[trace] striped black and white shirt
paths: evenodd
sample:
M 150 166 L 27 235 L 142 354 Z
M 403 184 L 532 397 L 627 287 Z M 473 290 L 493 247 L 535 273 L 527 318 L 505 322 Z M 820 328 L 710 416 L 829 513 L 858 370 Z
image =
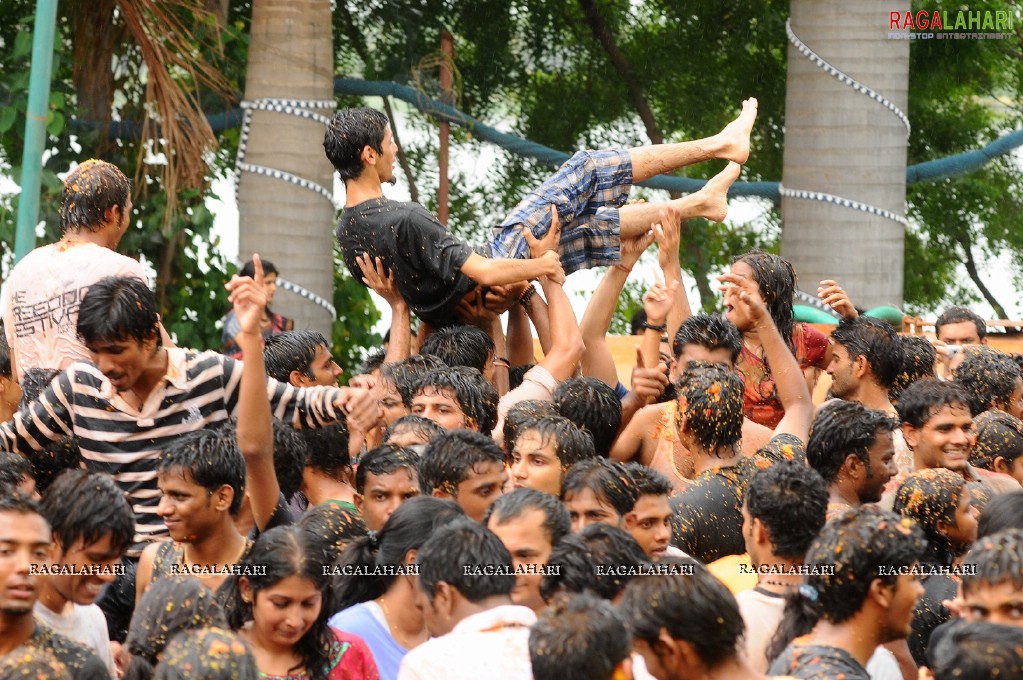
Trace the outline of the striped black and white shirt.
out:
M 135 513 L 136 531 L 130 555 L 139 553 L 146 543 L 168 537 L 166 527 L 156 511 L 161 496 L 157 484 L 157 470 L 163 449 L 178 435 L 217 425 L 236 415 L 243 363 L 211 351 L 202 353 L 180 348 L 168 348 L 168 372 L 139 410 L 126 402 L 92 362 L 76 362 L 57 375 L 36 401 L 19 411 L 11 421 L 0 425 L 0 450 L 19 452 L 25 456 L 69 435 L 75 434 L 87 469 L 111 474 L 130 501 Z M 331 387 L 298 388 L 267 378 L 267 390 L 273 416 L 298 428 L 313 428 L 336 422 L 339 416 L 332 403 L 340 396 L 340 389 Z

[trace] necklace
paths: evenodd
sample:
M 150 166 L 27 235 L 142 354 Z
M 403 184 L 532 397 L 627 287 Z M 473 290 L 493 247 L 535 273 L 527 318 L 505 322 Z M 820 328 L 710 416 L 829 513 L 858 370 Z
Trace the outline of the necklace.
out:
M 182 545 L 181 564 L 186 570 L 189 575 L 199 579 L 205 580 L 226 575 L 227 569 L 222 569 L 222 567 L 229 567 L 237 564 L 245 553 L 250 544 L 248 540 L 244 538 L 241 550 L 231 561 L 220 564 L 214 564 L 198 565 L 186 559 L 185 551 L 187 550 L 187 545 Z
M 410 644 L 409 639 L 405 636 L 400 634 L 400 629 L 396 622 L 391 616 L 384 600 L 384 595 L 375 600 L 382 610 L 392 636 L 405 650 L 410 650 L 422 643 L 429 635 L 424 621 L 422 628 L 415 637 L 424 639 L 418 641 L 414 644 Z
M 761 585 L 767 585 L 789 589 L 793 589 L 797 588 L 802 584 L 798 583 L 788 583 L 765 578 L 761 578 L 758 583 Z

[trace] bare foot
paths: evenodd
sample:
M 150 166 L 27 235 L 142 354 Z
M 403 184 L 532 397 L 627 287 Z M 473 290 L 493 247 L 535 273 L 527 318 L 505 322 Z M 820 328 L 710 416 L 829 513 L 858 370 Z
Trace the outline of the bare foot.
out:
M 689 214 L 684 219 L 691 217 L 702 217 L 715 222 L 723 222 L 727 216 L 728 211 L 727 194 L 729 188 L 739 176 L 742 167 L 735 161 L 728 163 L 725 169 L 713 177 L 698 191 L 684 198 L 679 200 L 683 215 Z
M 758 105 L 756 98 L 749 98 L 743 102 L 742 111 L 738 117 L 730 123 L 717 135 L 722 145 L 722 149 L 717 157 L 743 164 L 748 160 L 750 149 L 750 135 L 757 115 Z

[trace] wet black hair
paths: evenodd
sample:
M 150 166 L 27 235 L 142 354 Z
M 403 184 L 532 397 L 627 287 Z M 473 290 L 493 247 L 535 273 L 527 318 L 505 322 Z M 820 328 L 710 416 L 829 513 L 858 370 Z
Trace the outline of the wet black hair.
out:
M 36 479 L 37 490 L 42 494 L 59 474 L 65 470 L 80 468 L 81 456 L 76 436 L 71 435 L 54 442 L 47 441 L 42 450 L 29 452 L 28 458 L 32 468 L 32 476 Z M 26 370 L 22 382 L 22 396 L 18 408 L 23 409 L 37 399 L 50 384 L 55 376 L 63 372 L 53 369 L 31 368 Z
M 520 428 L 516 437 L 516 442 L 525 432 L 536 432 L 540 437 L 541 445 L 545 445 L 549 442 L 553 442 L 556 455 L 563 471 L 583 460 L 596 457 L 593 441 L 588 432 L 581 431 L 572 421 L 560 416 L 547 416 L 538 419 Z
M 289 384 L 292 371 L 297 371 L 311 379 L 315 378 L 312 366 L 317 354 L 317 348 L 322 346 L 330 350 L 330 345 L 321 333 L 311 330 L 299 330 L 295 331 L 287 331 L 271 336 L 264 341 L 263 356 L 267 375 L 282 383 Z
M 6 489 L 4 493 L 0 493 L 0 513 L 5 512 L 10 512 L 18 514 L 36 514 L 44 518 L 39 503 L 33 499 L 28 495 L 17 489 Z
M 476 369 L 462 366 L 432 370 L 418 378 L 412 392 L 412 398 L 420 394 L 428 396 L 442 394 L 456 401 L 467 419 L 476 425 L 479 432 L 489 435 L 496 425 L 497 415 L 498 395 L 493 385 Z
M 11 349 L 6 339 L 4 323 L 0 322 L 0 377 L 8 379 L 12 379 L 11 353 Z
M 1023 529 L 1023 489 L 1011 492 L 1000 494 L 990 500 L 981 512 L 978 522 L 978 539 L 986 537 L 1010 529 Z
M 902 366 L 902 345 L 898 340 L 898 335 L 895 329 L 886 321 L 862 315 L 852 319 L 844 319 L 831 334 L 831 340 L 845 348 L 851 362 L 861 356 L 865 358 L 877 383 L 886 390 L 890 389 L 897 377 Z
M 796 289 L 797 277 L 794 269 L 789 261 L 777 255 L 754 249 L 742 255 L 734 257 L 732 263 L 743 262 L 752 268 L 754 280 L 758 286 L 762 298 L 779 333 L 788 346 L 792 348 L 792 334 L 794 323 L 794 310 L 793 301 Z
M 954 407 L 970 408 L 970 396 L 961 386 L 953 382 L 934 379 L 927 379 L 915 382 L 904 391 L 896 405 L 896 409 L 902 422 L 910 424 L 915 429 L 922 429 L 936 412 L 947 406 Z
M 543 576 L 540 587 L 541 598 L 549 602 L 561 593 L 574 593 L 591 592 L 607 600 L 615 599 L 638 570 L 651 564 L 650 559 L 636 540 L 625 530 L 605 524 L 598 523 L 589 525 L 580 533 L 566 536 L 554 546 L 547 563 L 551 568 Z
M 303 482 L 303 472 L 309 458 L 309 453 L 306 441 L 293 426 L 278 419 L 272 417 L 273 453 L 273 464 L 281 492 L 288 502 L 300 488 Z
M 160 656 L 171 639 L 181 631 L 199 629 L 211 626 L 226 627 L 227 621 L 214 593 L 195 578 L 183 576 L 169 576 L 153 581 L 135 610 L 124 646 L 130 657 L 121 680 L 147 680 L 152 677 Z
M 609 457 L 611 448 L 621 425 L 621 402 L 613 388 L 599 379 L 587 377 L 569 379 L 561 382 L 554 391 L 553 400 L 558 408 L 559 414 L 573 422 L 582 431 L 591 434 L 597 456 L 605 458 Z
M 369 352 L 362 364 L 359 365 L 355 373 L 357 375 L 370 374 L 375 370 L 382 369 L 386 355 L 386 350 L 382 348 Z
M 337 559 L 335 573 L 332 577 L 330 611 L 337 612 L 359 603 L 373 600 L 384 594 L 398 577 L 392 568 L 405 564 L 408 553 L 413 550 L 418 551 L 429 538 L 442 527 L 466 515 L 454 501 L 426 496 L 412 498 L 398 506 L 377 535 L 365 535 L 353 541 Z M 349 567 L 356 567 L 372 574 L 363 576 L 342 575 Z M 377 573 L 372 571 L 374 567 L 386 567 Z
M 517 438 L 519 431 L 546 416 L 558 416 L 558 408 L 553 402 L 545 400 L 523 400 L 512 405 L 508 410 L 505 416 L 503 428 L 504 447 L 507 452 L 511 451 Z
M 303 442 L 307 455 L 305 465 L 338 481 L 342 481 L 344 473 L 352 467 L 348 448 L 349 442 L 349 435 L 346 423 L 342 420 L 328 426 L 312 429 L 303 429 L 295 431 Z
M 689 643 L 705 666 L 710 669 L 739 655 L 739 644 L 744 632 L 744 623 L 735 599 L 724 584 L 710 574 L 704 565 L 690 559 L 665 558 L 658 565 L 674 564 L 680 568 L 676 572 L 654 578 L 633 578 L 626 587 L 619 609 L 626 621 L 633 638 L 655 645 L 663 629 L 673 639 Z
M 363 173 L 363 166 L 361 158 L 363 149 L 368 145 L 378 153 L 383 153 L 382 145 L 389 122 L 385 114 L 377 110 L 364 107 L 354 107 L 337 111 L 326 128 L 323 143 L 326 156 L 343 181 L 356 179 Z
M 90 159 L 80 164 L 69 172 L 64 181 L 62 205 L 60 209 L 60 222 L 63 233 L 82 230 L 96 232 L 103 226 L 106 211 L 113 207 L 126 208 L 132 187 L 127 177 L 115 166 L 102 160 Z
M 509 370 L 509 391 L 513 390 L 521 385 L 525 375 L 529 370 L 536 365 L 532 363 L 513 366 Z
M 721 316 L 700 313 L 690 317 L 683 322 L 676 333 L 673 341 L 672 350 L 676 360 L 681 356 L 686 345 L 696 345 L 711 351 L 718 349 L 723 349 L 729 352 L 733 366 L 738 360 L 742 346 L 742 337 L 735 325 Z
M 622 618 L 610 603 L 584 592 L 563 598 L 557 598 L 542 614 L 530 630 L 529 647 L 533 677 L 537 680 L 611 680 L 615 668 L 631 655 L 631 641 Z
M 828 485 L 835 481 L 842 466 L 850 454 L 856 455 L 865 465 L 868 476 L 873 474 L 870 468 L 869 451 L 880 435 L 894 431 L 898 426 L 898 422 L 881 411 L 869 409 L 857 402 L 834 399 L 823 404 L 816 414 L 811 427 L 806 448 L 806 456 L 808 464 L 821 475 Z
M 829 494 L 825 481 L 815 470 L 798 461 L 780 461 L 765 469 L 758 469 L 750 481 L 744 499 L 751 518 L 760 520 L 766 529 L 771 541 L 773 553 L 784 559 L 801 560 L 825 523 Z
M 983 340 L 987 334 L 987 329 L 985 320 L 977 314 L 965 308 L 953 306 L 943 312 L 938 318 L 935 323 L 935 331 L 936 337 L 940 332 L 941 326 L 965 322 L 973 322 L 976 328 L 979 339 Z
M 623 517 L 633 509 L 638 498 L 636 484 L 623 464 L 602 458 L 588 458 L 572 466 L 565 475 L 562 484 L 560 497 L 563 503 L 569 494 L 578 492 L 584 489 L 590 489 L 598 499 L 613 507 L 618 514 Z
M 109 534 L 111 548 L 119 553 L 125 552 L 132 544 L 135 527 L 135 515 L 125 495 L 110 475 L 79 469 L 63 471 L 49 487 L 41 505 L 42 513 L 50 525 L 65 554 L 79 540 L 86 546 L 96 543 Z
M 1009 355 L 989 347 L 981 346 L 970 346 L 963 349 L 964 359 L 955 372 L 955 383 L 961 386 L 968 395 L 971 414 L 975 416 L 992 408 L 1006 408 L 1022 376 L 1016 363 Z
M 298 526 L 309 535 L 312 540 L 322 548 L 321 564 L 329 565 L 351 544 L 357 539 L 368 535 L 368 530 L 361 516 L 347 507 L 334 502 L 325 502 L 309 508 L 298 522 Z
M 803 587 L 787 596 L 783 619 L 767 649 L 766 656 L 772 661 L 797 637 L 808 633 L 822 617 L 834 626 L 845 622 L 862 609 L 872 583 L 876 578 L 886 585 L 895 585 L 899 571 L 916 564 L 924 553 L 926 542 L 920 529 L 911 521 L 872 505 L 866 505 L 843 512 L 827 523 L 809 549 L 804 563 L 812 568 Z
M 18 454 L 10 452 L 0 452 L 0 487 L 16 488 L 27 478 L 34 478 L 32 472 L 32 467 L 28 459 Z
M 443 582 L 454 588 L 464 598 L 473 604 L 491 597 L 504 595 L 510 596 L 515 584 L 515 579 L 512 575 L 512 557 L 499 538 L 479 524 L 467 518 L 458 518 L 439 529 L 417 550 L 416 563 L 419 568 L 419 587 L 431 602 L 435 597 L 438 583 Z M 495 568 L 494 573 L 476 573 L 467 567 L 483 566 Z
M 742 380 L 732 369 L 720 364 L 712 364 L 705 362 L 691 362 L 685 366 L 680 366 L 676 388 L 678 393 L 678 408 L 676 414 L 676 427 L 680 427 L 683 420 L 700 446 L 715 453 L 720 449 L 735 446 L 741 441 L 742 433 L 744 396 Z
M 567 508 L 554 496 L 533 489 L 519 488 L 503 495 L 487 508 L 482 523 L 486 527 L 492 519 L 495 526 L 501 526 L 520 517 L 525 513 L 535 510 L 543 511 L 545 519 L 542 525 L 551 545 L 555 546 L 571 532 L 571 519 Z
M 977 415 L 974 420 L 975 443 L 970 452 L 970 463 L 975 466 L 993 471 L 995 460 L 1002 457 L 1009 466 L 1023 454 L 1023 421 L 1003 411 L 989 410 Z
M 327 601 L 328 577 L 320 560 L 321 546 L 304 531 L 295 525 L 273 527 L 258 536 L 248 553 L 239 563 L 239 573 L 230 575 L 220 589 L 228 622 L 232 630 L 238 630 L 253 619 L 254 603 L 260 592 L 272 587 L 285 578 L 296 576 L 310 581 L 324 596 L 318 616 L 310 628 L 294 646 L 293 651 L 299 659 L 291 670 L 304 666 L 311 680 L 327 680 L 331 660 L 328 653 L 331 646 L 331 636 L 327 623 L 330 613 Z M 247 603 L 242 599 L 240 581 L 245 578 L 253 590 L 253 602 Z
M 624 464 L 635 484 L 637 495 L 637 502 L 644 496 L 669 496 L 673 491 L 673 487 L 669 479 L 663 474 L 657 470 L 641 463 L 633 461 Z
M 376 476 L 389 475 L 400 469 L 406 469 L 418 485 L 418 466 L 419 456 L 408 449 L 391 444 L 383 444 L 363 454 L 356 471 L 355 485 L 357 493 L 364 494 L 367 475 L 371 473 Z
M 442 360 L 448 367 L 462 366 L 474 368 L 482 373 L 488 361 L 495 355 L 495 344 L 488 334 L 478 327 L 469 325 L 457 325 L 436 329 L 429 335 L 420 347 L 420 354 L 435 356 Z
M 456 496 L 458 487 L 479 466 L 489 462 L 503 465 L 505 461 L 504 453 L 492 438 L 481 433 L 462 429 L 448 431 L 433 439 L 419 457 L 419 483 L 423 495 L 430 495 L 436 488 L 452 496 Z
M 391 437 L 399 434 L 412 433 L 424 440 L 424 443 L 428 443 L 445 431 L 433 421 L 421 416 L 411 415 L 406 415 L 398 418 L 386 429 L 384 437 L 385 442 L 389 441 Z
M 967 595 L 976 588 L 996 586 L 1008 582 L 1017 590 L 1023 590 L 1023 529 L 1013 528 L 979 538 L 965 557 L 963 561 L 964 570 L 961 576 L 961 587 L 963 595 Z
M 236 516 L 241 509 L 245 488 L 245 461 L 239 449 L 233 428 L 227 427 L 217 428 L 196 430 L 176 437 L 169 443 L 161 456 L 158 469 L 160 473 L 171 472 L 179 474 L 183 477 L 186 472 L 191 482 L 206 489 L 212 494 L 225 485 L 230 486 L 234 494 L 229 510 L 230 516 Z
M 434 370 L 445 368 L 445 364 L 437 357 L 417 354 L 405 358 L 397 362 L 381 365 L 380 379 L 393 383 L 406 408 L 410 409 L 412 397 L 415 392 L 416 383 L 420 377 Z
M 899 335 L 898 340 L 902 347 L 901 362 L 899 371 L 893 383 L 889 389 L 889 397 L 892 402 L 897 402 L 901 395 L 907 387 L 917 381 L 934 377 L 934 366 L 936 359 L 936 349 L 926 338 L 919 336 L 905 336 Z
M 1015 626 L 996 624 L 983 621 L 970 622 L 962 621 L 951 626 L 946 634 L 933 637 L 927 652 L 928 665 L 935 680 L 995 680 L 999 678 L 1023 677 L 1023 651 L 1020 629 Z
M 91 285 L 81 301 L 77 325 L 78 337 L 87 348 L 99 343 L 133 340 L 142 343 L 155 337 L 157 347 L 162 345 L 158 310 L 155 296 L 145 282 L 133 277 L 106 277 Z

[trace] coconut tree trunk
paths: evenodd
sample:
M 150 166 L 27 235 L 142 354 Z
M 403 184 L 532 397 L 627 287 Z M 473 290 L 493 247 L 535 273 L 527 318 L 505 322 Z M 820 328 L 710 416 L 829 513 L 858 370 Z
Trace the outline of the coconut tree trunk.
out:
M 816 66 L 790 42 L 788 57 L 783 184 L 787 190 L 807 190 L 830 194 L 880 208 L 900 216 L 905 215 L 905 178 L 908 135 L 906 127 L 892 111 Z M 797 269 L 802 290 L 814 292 L 820 279 L 838 279 L 856 304 L 869 308 L 887 303 L 902 307 L 904 226 L 896 221 L 832 203 L 783 196 L 781 210 L 783 222 L 781 252 Z M 791 27 L 798 38 L 832 66 L 877 92 L 904 112 L 907 108 L 909 40 L 888 39 L 889 13 L 909 10 L 909 0 L 791 0 Z
M 276 265 L 281 277 L 293 281 L 325 299 L 332 300 L 334 207 L 321 194 L 293 183 L 242 170 L 239 188 L 239 256 L 244 262 L 255 252 Z M 254 0 L 245 99 L 250 102 L 266 98 L 290 100 L 333 100 L 333 50 L 330 0 Z M 323 152 L 323 123 L 306 118 L 270 111 L 253 111 L 244 163 L 286 172 L 329 189 L 333 187 L 332 169 Z M 295 319 L 295 328 L 311 328 L 330 336 L 332 319 L 326 309 L 281 288 L 274 299 L 273 310 Z M 329 117 L 331 109 L 308 109 Z

